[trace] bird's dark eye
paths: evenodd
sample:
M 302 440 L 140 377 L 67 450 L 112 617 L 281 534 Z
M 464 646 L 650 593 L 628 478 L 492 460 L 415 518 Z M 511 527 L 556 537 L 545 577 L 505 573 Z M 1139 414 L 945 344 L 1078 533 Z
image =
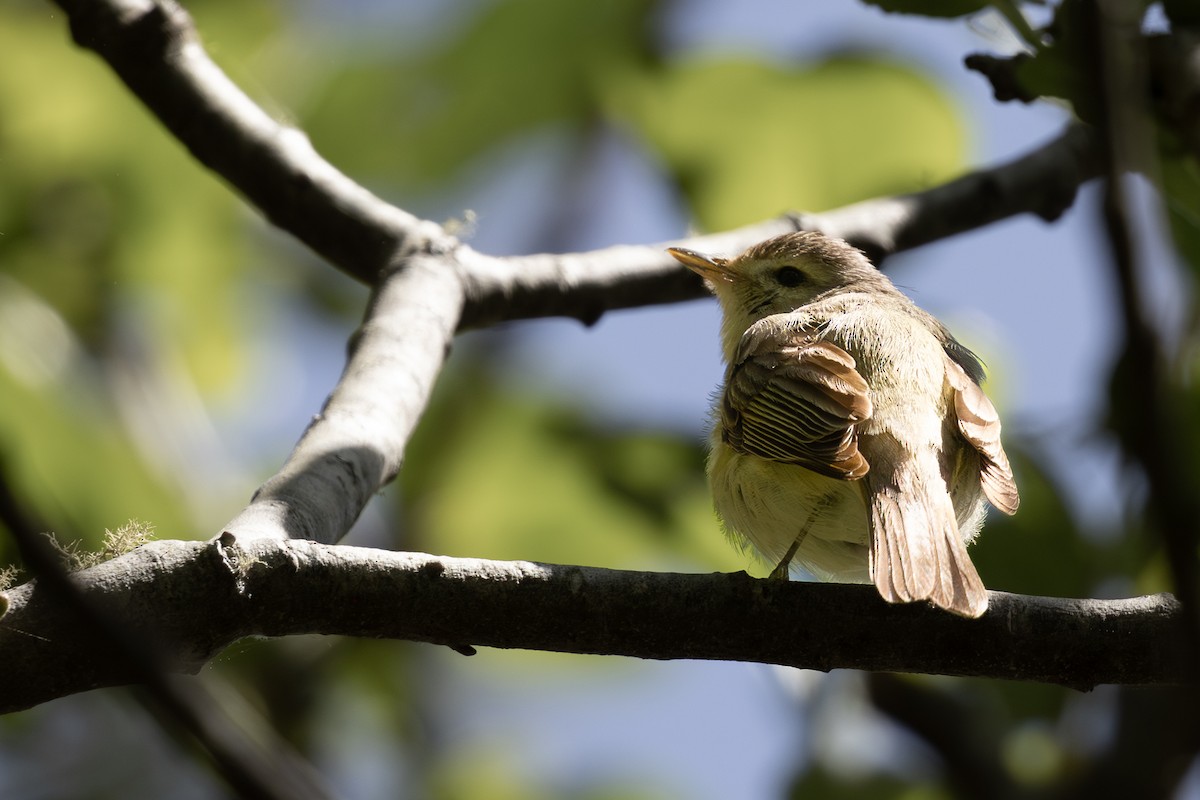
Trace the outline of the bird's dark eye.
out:
M 800 285 L 806 281 L 806 277 L 804 273 L 796 267 L 788 265 L 781 267 L 776 271 L 775 276 L 778 283 L 785 287 L 792 288 Z

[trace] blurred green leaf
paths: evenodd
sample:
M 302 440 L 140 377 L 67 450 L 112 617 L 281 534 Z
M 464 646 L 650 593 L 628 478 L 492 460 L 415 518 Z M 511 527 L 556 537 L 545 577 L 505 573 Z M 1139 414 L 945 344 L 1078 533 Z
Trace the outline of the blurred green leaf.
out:
M 415 516 L 413 524 L 423 538 L 419 546 L 450 555 L 572 563 L 623 568 L 648 568 L 692 562 L 710 569 L 739 570 L 748 563 L 725 542 L 715 518 L 703 473 L 704 453 L 701 443 L 658 432 L 607 430 L 563 406 L 539 398 L 517 396 L 502 391 L 477 364 L 461 364 L 449 383 L 469 386 L 469 392 L 446 390 L 423 420 L 409 450 L 409 468 L 402 472 L 406 501 Z
M 194 535 L 196 503 L 207 490 L 182 491 L 180 474 L 162 474 L 161 444 L 143 437 L 162 419 L 136 430 L 149 407 L 227 391 L 243 379 L 262 314 L 247 302 L 249 267 L 264 274 L 252 256 L 245 213 L 237 197 L 193 160 L 95 55 L 70 45 L 62 19 L 34 5 L 5 8 L 0 37 L 7 69 L 0 71 L 0 108 L 18 111 L 0 114 L 0 385 L 0 446 L 30 507 L 65 539 L 81 536 L 93 547 L 106 527 L 116 527 L 133 517 L 150 521 L 168 538 Z M 199 3 L 206 38 L 217 52 L 251 47 L 268 35 L 275 16 L 266 5 L 236 9 L 221 3 Z M 163 412 L 176 423 L 206 425 L 198 406 Z
M 864 58 L 841 57 L 804 69 L 746 59 L 711 59 L 682 62 L 652 75 L 628 74 L 610 86 L 609 101 L 614 113 L 636 129 L 678 177 L 703 228 L 719 230 L 795 209 L 818 211 L 874 196 L 915 190 L 946 179 L 961 169 L 965 144 L 962 124 L 952 103 L 934 83 L 903 66 Z
M 1177 251 L 1196 275 L 1200 275 L 1200 165 L 1195 156 L 1185 153 L 1163 154 L 1160 181 L 1171 232 Z
M 132 518 L 147 520 L 169 537 L 185 537 L 191 532 L 183 501 L 177 490 L 153 471 L 127 439 L 108 411 L 87 399 L 95 392 L 61 384 L 32 388 L 0 365 L 0 452 L 5 455 L 7 478 L 13 481 L 19 496 L 27 500 L 47 524 L 54 526 L 60 539 L 68 541 L 80 535 L 88 548 L 96 549 L 107 526 L 115 528 Z
M 490 4 L 457 34 L 428 54 L 416 58 L 384 57 L 349 67 L 330 80 L 306 111 L 304 124 L 317 146 L 351 174 L 388 176 L 410 187 L 425 188 L 457 172 L 482 152 L 541 126 L 586 123 L 598 118 L 599 84 L 607 72 L 641 63 L 648 58 L 645 40 L 653 0 L 621 0 L 588 4 L 561 3 L 556 0 L 513 0 Z M 372 130 L 373 136 L 362 137 L 362 130 Z
M 1101 573 L 1095 561 L 1095 544 L 1084 537 L 1064 502 L 1062 490 L 1043 469 L 1013 442 L 1005 442 L 1019 485 L 1022 503 L 1016 515 L 1009 517 L 993 513 L 970 551 L 987 588 L 1016 593 L 1072 597 L 1090 596 Z
M 852 797 L 856 800 L 946 800 L 950 796 L 941 788 L 929 783 L 915 783 L 898 777 L 877 773 L 873 774 L 848 776 L 840 774 L 820 765 L 813 765 L 806 768 L 794 781 L 788 790 L 787 797 L 793 800 L 807 800 L 811 798 L 833 798 Z
M 91 352 L 103 352 L 117 320 L 142 323 L 141 337 L 163 341 L 182 355 L 194 379 L 204 388 L 223 388 L 240 373 L 248 322 L 254 321 L 239 304 L 240 283 L 251 260 L 246 251 L 238 200 L 188 155 L 94 57 L 63 45 L 61 30 L 40 17 L 15 15 L 0 26 L 0 45 L 10 68 L 0 72 L 0 107 L 21 109 L 21 115 L 0 118 L 0 149 L 20 153 L 20 158 L 4 158 L 5 179 L 0 184 L 0 268 L 44 298 L 73 326 Z

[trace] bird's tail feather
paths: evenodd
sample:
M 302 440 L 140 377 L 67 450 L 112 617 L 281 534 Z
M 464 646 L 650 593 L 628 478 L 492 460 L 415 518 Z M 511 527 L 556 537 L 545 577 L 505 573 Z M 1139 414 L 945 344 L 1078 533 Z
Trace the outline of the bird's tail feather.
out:
M 871 577 L 882 597 L 889 602 L 895 603 L 925 600 L 961 616 L 974 618 L 983 614 L 988 603 L 986 590 L 968 554 L 957 525 L 953 506 L 944 489 L 935 492 L 921 485 L 911 470 L 901 469 L 884 481 L 877 476 L 871 493 L 869 565 Z

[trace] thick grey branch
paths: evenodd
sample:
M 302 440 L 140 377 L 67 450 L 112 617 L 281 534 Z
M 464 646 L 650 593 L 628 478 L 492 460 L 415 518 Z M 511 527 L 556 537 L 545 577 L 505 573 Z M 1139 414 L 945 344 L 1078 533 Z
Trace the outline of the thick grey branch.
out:
M 1121 600 L 1072 600 L 991 593 L 989 611 L 979 620 L 965 620 L 922 605 L 888 606 L 870 586 L 784 582 L 750 578 L 743 573 L 694 575 L 634 572 L 522 562 L 496 562 L 267 539 L 244 541 L 229 537 L 210 543 L 157 542 L 76 575 L 87 596 L 172 655 L 175 669 L 195 671 L 230 643 L 248 636 L 278 636 L 314 633 L 415 640 L 463 648 L 472 645 L 664 659 L 742 660 L 824 670 L 840 668 L 982 676 L 1046 682 L 1086 689 L 1100 683 L 1152 684 L 1193 681 L 1181 664 L 1178 604 L 1167 594 Z M 32 584 L 9 591 L 10 611 L 0 622 L 0 712 L 24 708 L 67 694 L 130 681 L 120 664 L 97 653 L 53 595 Z

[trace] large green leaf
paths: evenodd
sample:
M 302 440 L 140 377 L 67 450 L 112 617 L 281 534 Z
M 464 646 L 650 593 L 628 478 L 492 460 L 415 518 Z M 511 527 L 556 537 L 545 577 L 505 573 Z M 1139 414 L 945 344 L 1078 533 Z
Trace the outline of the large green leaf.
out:
M 388 54 L 351 66 L 329 82 L 306 111 L 304 124 L 318 146 L 352 174 L 386 176 L 423 189 L 459 170 L 478 155 L 512 137 L 546 125 L 586 123 L 598 117 L 598 83 L 611 68 L 627 68 L 646 59 L 644 40 L 651 0 L 629 0 L 584 4 L 542 0 L 510 0 L 493 4 L 471 20 L 465 29 L 424 55 L 407 58 Z
M 1178 252 L 1195 274 L 1200 274 L 1200 165 L 1195 156 L 1187 153 L 1176 153 L 1172 155 L 1164 155 L 1161 165 L 1161 187 L 1164 197 L 1164 203 L 1173 239 Z
M 822 210 L 877 195 L 916 190 L 946 179 L 961 169 L 965 147 L 963 126 L 953 105 L 934 83 L 905 67 L 870 59 L 841 57 L 803 69 L 742 58 L 692 60 L 670 66 L 653 75 L 629 74 L 609 87 L 610 104 L 679 177 L 702 227 L 717 230 L 774 215 L 790 209 Z
M 243 378 L 262 312 L 247 313 L 247 268 L 254 265 L 241 203 L 229 188 L 197 164 L 95 55 L 70 45 L 63 20 L 34 5 L 4 10 L 0 42 L 6 65 L 0 76 L 0 122 L 0 291 L 5 317 L 0 323 L 0 455 L 30 508 L 64 536 L 92 539 L 134 517 L 152 523 L 167 537 L 195 536 L 197 519 L 180 486 L 190 477 L 163 470 L 168 449 L 139 418 L 155 407 L 180 439 L 188 438 L 187 424 L 207 425 L 196 405 L 166 407 L 174 400 L 226 392 Z M 246 47 L 270 28 L 265 8 L 220 11 L 215 5 L 201 10 L 217 51 Z M 190 500 L 213 496 L 209 487 L 197 488 Z
M 610 431 L 559 405 L 502 391 L 475 365 L 462 365 L 452 379 L 461 391 L 445 390 L 422 423 L 412 444 L 402 479 L 413 514 L 412 525 L 422 540 L 405 544 L 445 554 L 501 559 L 520 559 L 626 568 L 643 568 L 685 564 L 734 571 L 750 565 L 725 542 L 713 513 L 703 471 L 704 453 L 700 443 L 668 434 L 645 431 Z

